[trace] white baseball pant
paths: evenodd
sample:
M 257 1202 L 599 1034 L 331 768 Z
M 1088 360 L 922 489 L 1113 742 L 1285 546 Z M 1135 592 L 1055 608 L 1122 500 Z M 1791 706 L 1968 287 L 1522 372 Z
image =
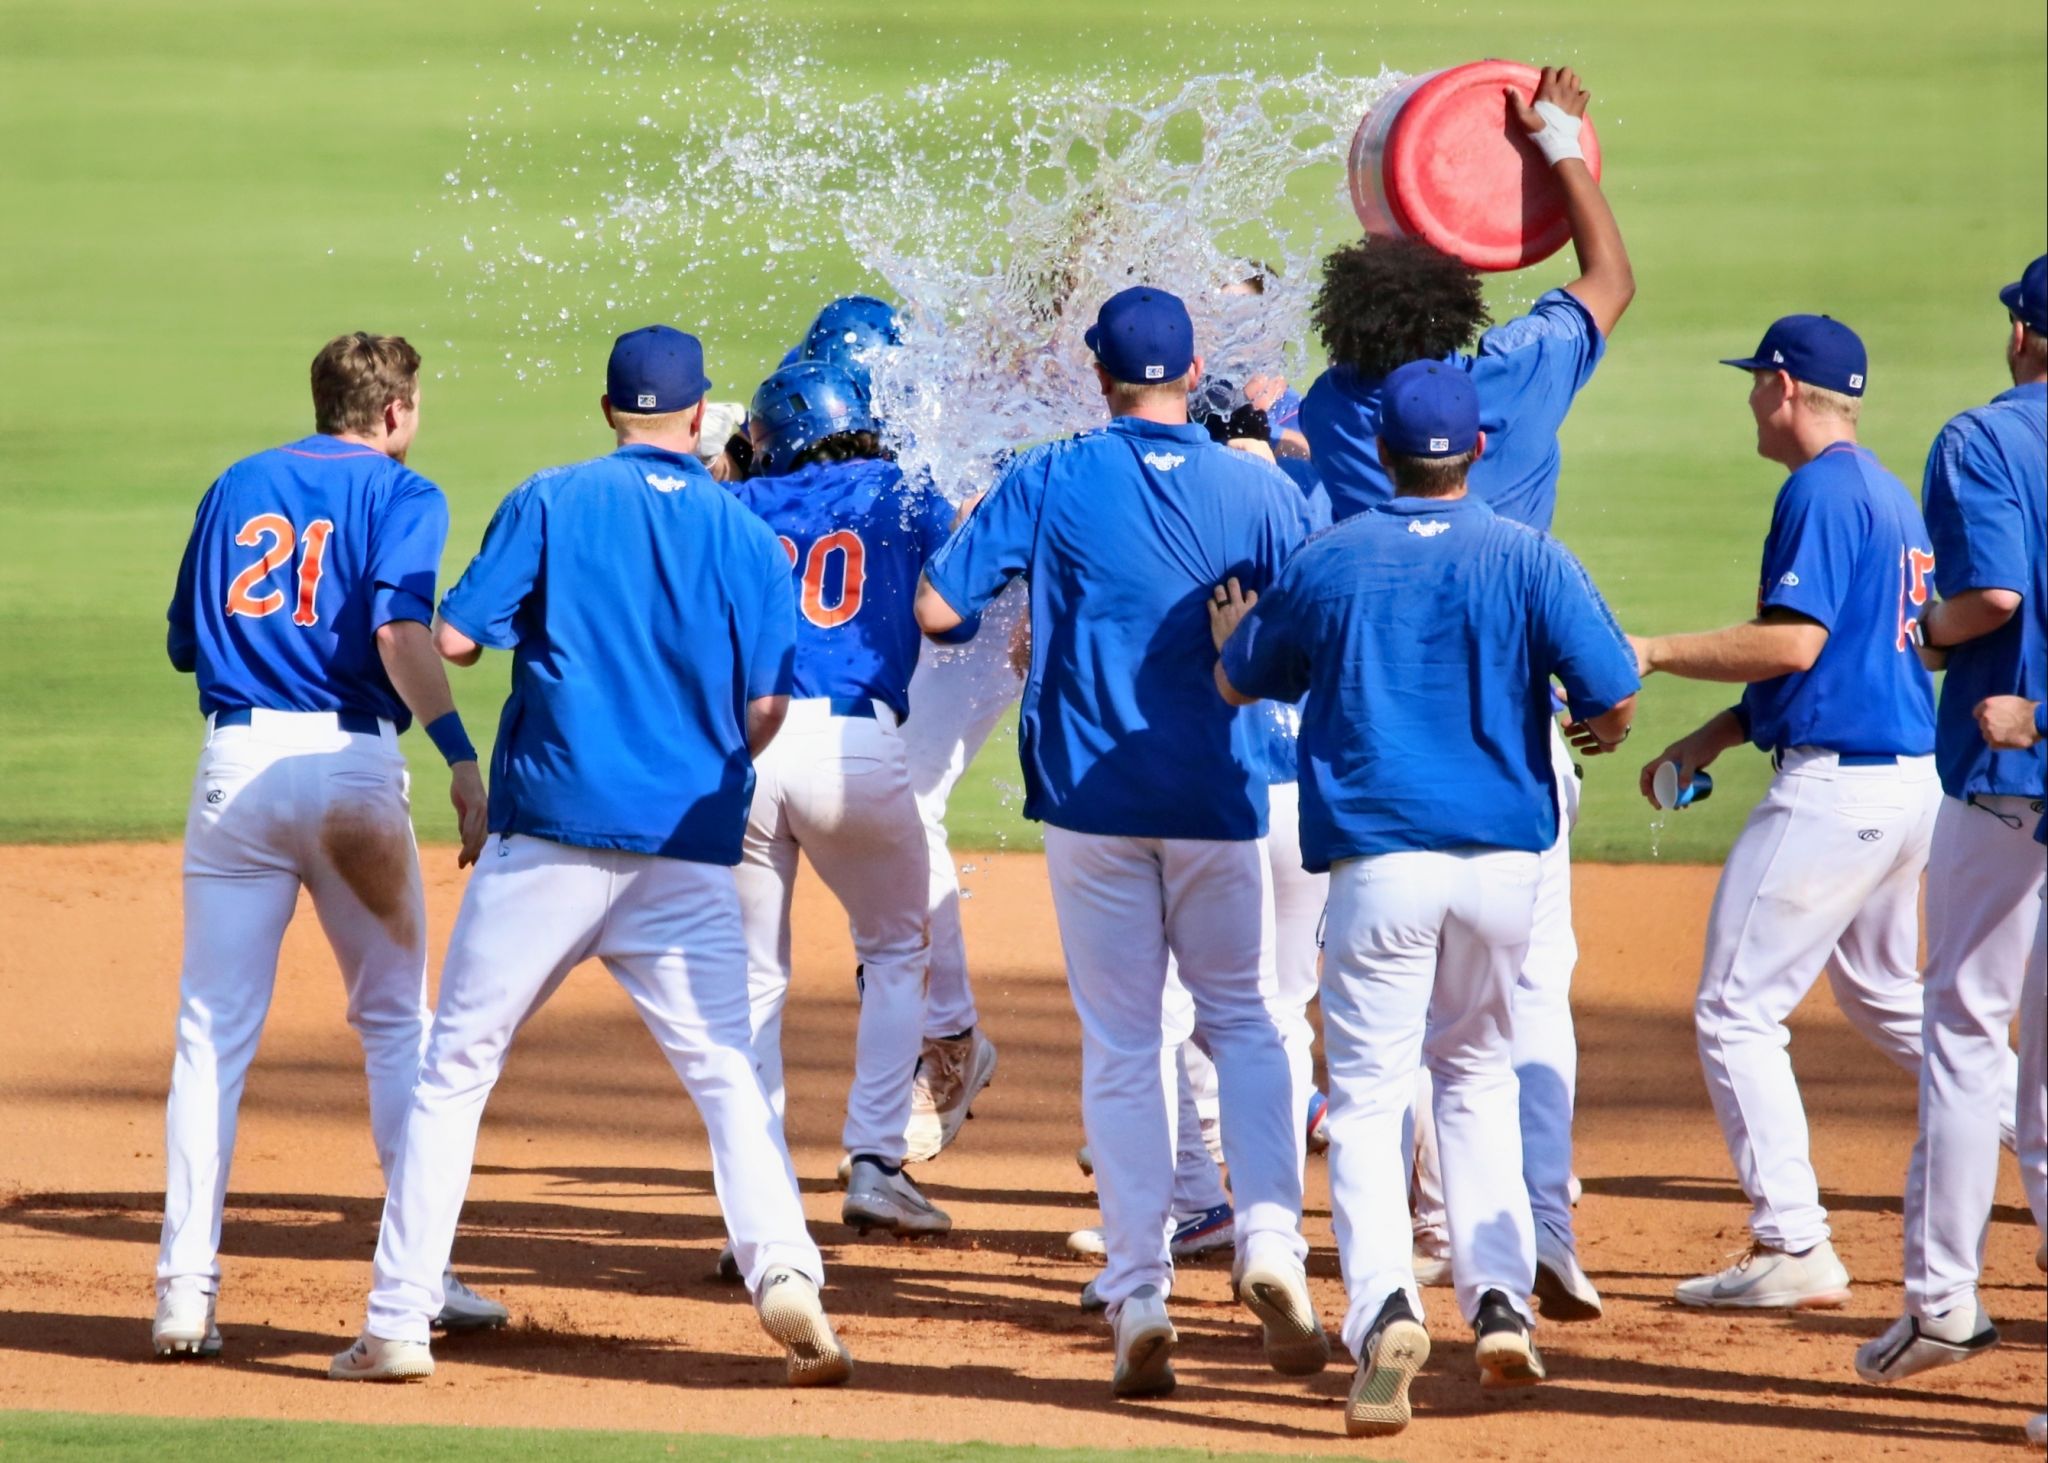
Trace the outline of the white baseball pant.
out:
M 2044 1244 L 2048 1244 L 2048 905 L 2037 908 L 2034 935 L 2020 997 L 2016 1150 L 2026 1197 Z
M 1777 774 L 1731 848 L 1712 906 L 1695 1013 L 1697 1045 L 1712 1102 L 1739 1180 L 1753 1207 L 1749 1224 L 1758 1243 L 1800 1253 L 1830 1237 L 1809 1153 L 1808 1125 L 1787 1048 L 1786 1020 L 1824 969 L 1849 1023 L 1902 1068 L 1916 1074 L 1920 1065 L 1922 997 L 1918 977 L 1918 891 L 1941 794 L 1931 756 L 1900 758 L 1896 765 L 1842 766 L 1833 752 L 1797 747 L 1781 754 Z
M 1573 1169 L 1572 1135 L 1578 1054 L 1569 992 L 1579 950 L 1572 921 L 1570 840 L 1580 813 L 1581 785 L 1561 730 L 1552 722 L 1552 768 L 1559 828 L 1552 846 L 1541 855 L 1531 940 L 1515 990 L 1514 1061 L 1518 1079 L 1523 1171 L 1534 1218 L 1576 1249 L 1569 1185 Z M 1433 1249 L 1449 1243 L 1428 1070 L 1418 1077 L 1415 1116 L 1414 1230 L 1417 1241 Z
M 1535 1267 L 1533 1218 L 1524 1182 L 1512 1034 L 1515 986 L 1526 955 L 1540 871 L 1536 853 L 1469 849 L 1461 852 L 1408 851 L 1343 860 L 1332 871 L 1325 936 L 1322 1005 L 1329 1088 L 1330 1178 L 1334 1227 L 1348 1302 L 1342 1337 L 1355 1356 L 1389 1295 L 1402 1290 L 1418 1316 L 1424 1313 L 1412 1268 L 1410 1218 L 1406 1201 L 1409 1155 L 1405 1131 L 1421 1065 L 1431 1070 L 1457 1304 L 1470 1320 L 1487 1290 L 1500 1290 L 1526 1320 Z
M 348 998 L 347 1018 L 363 1045 L 373 1143 L 387 1177 L 396 1154 L 427 1028 L 424 907 L 409 809 L 407 772 L 389 722 L 374 735 L 341 731 L 335 714 L 255 711 L 249 725 L 211 729 L 194 781 L 185 836 L 183 951 L 176 1050 L 166 1116 L 167 1185 L 156 1289 L 218 1290 L 221 1221 L 245 1080 L 267 1016 L 283 936 L 302 886 L 308 891 L 340 968 Z
M 791 909 L 800 850 L 845 909 L 860 970 L 860 1010 L 842 1141 L 847 1151 L 902 1163 L 915 1067 L 921 1050 L 928 948 L 926 840 L 891 710 L 877 702 L 872 717 L 835 715 L 827 699 L 792 700 L 782 729 L 759 759 L 741 864 L 734 871 L 745 935 L 753 1037 L 762 1080 L 779 1118 L 785 1107 L 780 1028 L 791 977 Z
M 953 647 L 925 641 L 907 692 L 910 714 L 900 730 L 928 846 L 931 949 L 924 1033 L 929 1040 L 960 1035 L 979 1023 L 967 969 L 957 869 L 949 844 L 945 818 L 951 792 L 1008 709 L 1019 701 L 1023 682 L 1008 660 L 1011 635 L 1029 606 L 1022 584 L 1006 589 L 984 612 L 976 638 Z
M 1218 1069 L 1240 1257 L 1249 1262 L 1285 1255 L 1299 1264 L 1306 1256 L 1300 1225 L 1299 1130 L 1292 1117 L 1288 1060 L 1259 979 L 1264 855 L 1257 842 L 1134 838 L 1086 834 L 1049 826 L 1045 830 L 1047 862 L 1072 995 L 1082 1030 L 1082 1107 L 1103 1217 L 1107 1261 L 1096 1288 L 1115 1318 L 1124 1299 L 1144 1284 L 1169 1293 L 1173 1269 L 1167 1247 L 1180 1105 L 1175 1092 L 1179 1047 L 1163 1042 L 1168 954 L 1173 956 Z
M 600 959 L 631 998 L 700 1112 L 710 1144 L 714 1185 L 742 1273 L 752 1292 L 770 1267 L 787 1266 L 822 1284 L 823 1264 L 809 1235 L 782 1130 L 756 1074 L 749 1019 L 745 948 L 731 872 L 723 867 L 637 853 L 574 847 L 519 834 L 491 837 L 465 891 L 443 972 L 435 1017 L 384 1208 L 366 1330 L 385 1339 L 424 1342 L 444 1300 L 442 1284 L 458 1214 L 473 1166 L 478 1125 L 514 1035 L 583 960 Z
M 2008 1038 L 2034 951 L 2048 869 L 2031 833 L 2041 814 L 2041 800 L 2007 796 L 1983 797 L 1972 803 L 1944 796 L 1935 822 L 1927 879 L 1928 954 L 1924 982 L 1924 1059 L 1920 1069 L 1918 1133 L 1908 1171 L 1904 1209 L 1906 1310 L 1925 1319 L 1974 1302 L 1997 1176 L 2000 1124 L 2013 1113 L 2017 1073 Z M 2029 1177 L 2030 1201 L 2043 1180 L 2038 1170 Z

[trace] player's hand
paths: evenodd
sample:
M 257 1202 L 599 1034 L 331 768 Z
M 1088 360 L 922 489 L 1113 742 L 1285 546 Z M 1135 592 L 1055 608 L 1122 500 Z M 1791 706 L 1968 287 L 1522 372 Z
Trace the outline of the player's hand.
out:
M 1262 412 L 1269 412 L 1285 392 L 1286 380 L 1280 375 L 1254 375 L 1245 385 L 1245 396 L 1250 405 Z
M 450 800 L 457 814 L 461 840 L 458 868 L 466 868 L 476 863 L 488 834 L 488 799 L 478 763 L 472 760 L 455 764 L 451 769 Z
M 1603 741 L 1588 723 L 1575 721 L 1565 722 L 1562 730 L 1569 744 L 1581 754 L 1589 757 L 1616 752 L 1627 739 L 1626 731 L 1620 740 L 1610 743 Z
M 1658 808 L 1653 785 L 1657 769 L 1666 762 L 1677 764 L 1678 786 L 1681 792 L 1692 785 L 1694 775 L 1712 762 L 1716 753 L 1701 743 L 1697 733 L 1673 743 L 1643 767 L 1639 779 L 1639 790 L 1653 808 Z
M 1544 67 L 1533 98 L 1525 101 L 1517 90 L 1511 87 L 1506 92 L 1517 121 L 1530 134 L 1542 132 L 1547 124 L 1535 108 L 1534 103 L 1548 101 L 1573 117 L 1583 117 L 1589 104 L 1589 94 L 1582 86 L 1574 70 L 1568 67 Z
M 1276 461 L 1270 442 L 1254 438 L 1239 437 L 1229 439 L 1226 445 L 1233 450 L 1241 451 L 1270 463 Z
M 2026 750 L 2040 740 L 2035 728 L 2036 702 L 2017 695 L 2000 695 L 1986 698 L 1978 703 L 1974 713 L 1984 739 L 1992 748 L 2004 750 Z
M 1233 575 L 1224 584 L 1216 586 L 1208 603 L 1208 611 L 1214 645 L 1219 654 L 1245 616 L 1257 603 L 1258 594 L 1241 590 L 1239 582 Z

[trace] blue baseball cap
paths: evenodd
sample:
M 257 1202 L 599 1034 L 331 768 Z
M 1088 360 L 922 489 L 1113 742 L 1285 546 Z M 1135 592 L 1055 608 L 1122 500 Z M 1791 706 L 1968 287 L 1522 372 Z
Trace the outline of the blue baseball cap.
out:
M 606 393 L 615 409 L 642 414 L 663 414 L 687 409 L 703 399 L 713 383 L 705 376 L 702 346 L 696 337 L 666 325 L 650 325 L 621 335 L 614 344 L 608 362 Z
M 1087 330 L 1083 339 L 1108 374 L 1117 381 L 1134 384 L 1156 383 L 1178 379 L 1190 369 L 1194 358 L 1192 321 L 1184 304 L 1176 295 L 1151 287 L 1134 287 L 1114 295 L 1100 307 L 1096 323 Z
M 2018 281 L 2001 289 L 1999 299 L 2011 315 L 2036 332 L 2048 335 L 2048 255 L 2042 255 L 2029 264 Z
M 1386 376 L 1380 387 L 1380 441 L 1390 454 L 1418 458 L 1446 458 L 1470 452 L 1478 444 L 1479 410 L 1476 391 L 1467 372 L 1453 365 L 1432 360 L 1410 362 Z
M 1770 326 L 1752 357 L 1722 360 L 1723 364 L 1747 370 L 1784 371 L 1799 382 L 1854 397 L 1863 395 L 1867 373 L 1867 353 L 1862 341 L 1851 328 L 1827 315 L 1798 314 L 1780 318 Z

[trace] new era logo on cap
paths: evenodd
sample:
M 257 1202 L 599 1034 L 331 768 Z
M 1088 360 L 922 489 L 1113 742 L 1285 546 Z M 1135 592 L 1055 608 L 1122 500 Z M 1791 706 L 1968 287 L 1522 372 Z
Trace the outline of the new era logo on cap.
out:
M 1859 397 L 1864 391 L 1867 374 L 1867 354 L 1862 341 L 1848 326 L 1826 315 L 1801 314 L 1783 317 L 1771 324 L 1752 356 L 1723 359 L 1723 364 L 1751 371 L 1782 371 L 1801 383 Z

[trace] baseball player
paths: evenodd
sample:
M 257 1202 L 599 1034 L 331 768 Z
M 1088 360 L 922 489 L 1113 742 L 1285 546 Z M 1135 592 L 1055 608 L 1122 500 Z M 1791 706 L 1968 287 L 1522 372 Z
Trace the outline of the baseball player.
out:
M 918 575 L 951 531 L 954 508 L 933 490 L 911 486 L 882 451 L 862 386 L 848 371 L 820 360 L 778 369 L 757 391 L 749 415 L 755 473 L 736 495 L 774 530 L 790 562 L 799 608 L 792 702 L 783 729 L 759 761 L 742 862 L 736 873 L 747 940 L 754 1038 L 764 1080 L 779 1114 L 784 1106 L 780 1026 L 790 978 L 790 914 L 798 854 L 804 854 L 848 912 L 860 973 L 860 1017 L 843 1141 L 851 1162 L 842 1213 L 848 1224 L 911 1234 L 944 1234 L 951 1223 L 904 1175 L 912 1082 L 922 1042 L 928 935 L 926 842 L 897 729 L 910 712 L 906 695 L 921 638 L 912 612 Z M 954 638 L 973 635 L 972 620 Z
M 1397 1433 L 1410 1421 L 1409 1384 L 1430 1351 L 1411 1262 L 1404 1128 L 1420 1064 L 1431 1067 L 1458 1304 L 1477 1334 L 1476 1357 L 1484 1386 L 1529 1386 L 1546 1376 L 1526 1299 L 1535 1287 L 1536 1232 L 1522 1167 L 1513 1039 L 1516 988 L 1533 928 L 1542 854 L 1556 842 L 1559 813 L 1550 748 L 1550 677 L 1559 677 L 1590 738 L 1606 751 L 1627 735 L 1639 682 L 1625 639 L 1579 563 L 1554 540 L 1502 516 L 1466 490 L 1467 468 L 1487 450 L 1475 384 L 1455 363 L 1421 360 L 1391 372 L 1381 387 L 1379 450 L 1398 495 L 1308 542 L 1263 597 L 1218 587 L 1218 684 L 1227 700 L 1307 695 L 1301 738 L 1303 860 L 1331 874 L 1322 998 L 1330 1093 L 1332 1211 L 1348 1299 L 1342 1337 L 1359 1362 L 1345 1412 L 1351 1436 Z
M 419 425 L 419 355 L 403 338 L 357 333 L 330 340 L 311 364 L 315 434 L 235 463 L 200 500 L 168 614 L 171 665 L 195 676 L 209 732 L 194 782 L 185 838 L 184 937 L 176 1050 L 166 1120 L 167 1181 L 152 1340 L 159 1356 L 215 1357 L 223 1345 L 215 1323 L 221 1225 L 242 1090 L 267 1016 L 281 943 L 302 886 L 311 896 L 348 990 L 348 1019 L 363 1044 L 374 1147 L 389 1180 L 426 1032 L 425 916 L 399 735 L 416 716 L 449 762 L 466 866 L 483 841 L 483 783 L 427 632 L 449 514 L 439 488 L 403 465 Z M 451 1329 L 502 1324 L 508 1313 L 439 1270 L 441 1300 L 422 1318 Z
M 599 958 L 627 991 L 699 1109 L 710 1142 L 715 1189 L 763 1327 L 787 1349 L 787 1379 L 797 1386 L 841 1383 L 852 1368 L 818 1301 L 824 1268 L 809 1235 L 783 1134 L 754 1068 L 741 915 L 729 867 L 739 861 L 754 777 L 750 760 L 775 736 L 790 687 L 796 616 L 786 558 L 772 531 L 715 484 L 695 455 L 708 383 L 696 338 L 662 325 L 624 334 L 612 349 L 602 409 L 619 442 L 612 455 L 536 474 L 501 503 L 475 559 L 442 604 L 435 643 L 447 660 L 471 665 L 485 646 L 513 649 L 512 685 L 494 754 L 489 840 L 466 890 L 443 971 L 439 1003 L 385 1208 L 365 1329 L 329 1367 L 334 1379 L 401 1380 L 432 1375 L 426 1320 L 441 1304 L 439 1279 L 472 1165 L 481 1113 L 516 1032 L 580 962 Z
M 1917 893 L 1938 803 L 1932 685 L 1908 634 L 1916 608 L 1927 600 L 1935 559 L 1919 510 L 1905 489 L 1855 437 L 1868 366 L 1863 343 L 1848 326 L 1825 316 L 1793 315 L 1774 322 L 1753 355 L 1725 363 L 1749 372 L 1759 454 L 1788 468 L 1765 543 L 1756 619 L 1721 630 L 1635 641 L 1641 670 L 1745 685 L 1741 700 L 1644 766 L 1640 785 L 1654 806 L 1657 769 L 1670 762 L 1681 791 L 1722 753 L 1746 741 L 1769 753 L 1777 775 L 1731 849 L 1711 911 L 1694 1020 L 1705 1080 L 1739 1180 L 1751 1203 L 1752 1247 L 1734 1266 L 1680 1284 L 1680 1303 L 1711 1308 L 1824 1308 L 1846 1303 L 1851 1279 L 1830 1245 L 1784 1023 L 1824 967 L 1850 1023 L 1908 1072 L 1919 1069 L 1921 998 L 1917 974 Z
M 1267 1360 L 1285 1374 L 1312 1374 L 1327 1362 L 1327 1342 L 1307 1292 L 1299 1230 L 1301 1187 L 1286 1054 L 1260 988 L 1263 787 L 1236 750 L 1236 715 L 1213 694 L 1202 604 L 1210 585 L 1232 576 L 1263 589 L 1300 538 L 1298 495 L 1270 466 L 1218 445 L 1186 416 L 1201 370 L 1185 305 L 1165 291 L 1137 286 L 1111 297 L 1086 335 L 1112 416 L 1109 426 L 1023 453 L 926 570 L 916 609 L 926 633 L 948 632 L 1022 573 L 1030 576 L 1031 656 L 1020 729 L 1027 816 L 1045 823 L 1048 871 L 1083 1042 L 1082 1104 L 1103 1212 L 1108 1264 L 1098 1286 L 1116 1336 L 1115 1395 L 1157 1395 L 1173 1388 L 1168 1228 L 1178 1103 L 1172 1099 L 1173 1051 L 1162 1043 L 1165 967 L 1171 950 L 1219 1069 L 1236 1212 L 1238 1293 L 1264 1324 Z
M 1002 651 L 1020 618 L 1021 590 L 993 614 L 999 632 L 965 641 L 925 642 L 919 652 L 907 697 L 920 714 L 897 729 L 927 842 L 930 944 L 924 1030 L 905 1133 L 906 1162 L 924 1162 L 935 1157 L 957 1137 L 976 1098 L 994 1077 L 998 1049 L 981 1031 L 968 975 L 957 872 L 944 819 L 951 791 L 1019 693 L 1022 683 Z M 837 365 L 852 374 L 864 391 L 880 354 L 901 345 L 902 323 L 893 306 L 873 296 L 853 295 L 832 300 L 818 313 L 795 357 Z
M 1581 155 L 1578 138 L 1589 97 L 1570 68 L 1545 68 L 1531 105 L 1511 91 L 1509 103 L 1562 189 L 1581 274 L 1562 289 L 1545 292 L 1528 314 L 1480 334 L 1488 319 L 1478 272 L 1419 241 L 1375 238 L 1336 252 L 1327 262 L 1314 316 L 1331 364 L 1303 399 L 1300 421 L 1339 522 L 1395 494 L 1376 452 L 1383 381 L 1388 372 L 1412 358 L 1443 359 L 1470 374 L 1490 447 L 1469 473 L 1469 492 L 1504 517 L 1549 532 L 1553 520 L 1561 458 L 1557 434 L 1577 394 L 1589 380 L 1634 294 L 1633 269 L 1614 215 Z M 1577 818 L 1578 788 L 1565 736 L 1552 740 L 1560 808 L 1558 845 L 1546 853 L 1534 935 L 1517 997 L 1515 1066 L 1520 1077 L 1525 1175 L 1538 1224 L 1540 1300 L 1545 1316 L 1563 1321 L 1597 1318 L 1601 1299 L 1577 1260 L 1570 1189 L 1577 1050 L 1568 992 L 1578 950 L 1570 918 L 1569 833 Z M 1426 1172 L 1419 1188 L 1426 1195 L 1435 1185 Z M 1440 1223 L 1424 1206 L 1425 1230 Z
M 1934 553 L 1933 583 L 1941 595 L 1910 626 L 1919 644 L 1946 662 L 1934 743 L 1942 790 L 1928 867 L 1920 1122 L 1905 1189 L 1905 1314 L 1855 1356 L 1858 1373 L 1867 1381 L 1888 1383 L 1995 1347 L 1999 1337 L 1977 1295 L 1983 1236 L 1993 1202 L 2009 1052 L 2007 1040 L 2041 918 L 2045 863 L 2029 842 L 2042 817 L 2048 747 L 2001 751 L 1986 744 L 1975 711 L 1990 696 L 2048 700 L 2048 297 L 2048 255 L 2000 294 L 2011 321 L 2005 355 L 2013 388 L 1949 421 L 1934 443 L 1925 468 L 1923 504 Z

